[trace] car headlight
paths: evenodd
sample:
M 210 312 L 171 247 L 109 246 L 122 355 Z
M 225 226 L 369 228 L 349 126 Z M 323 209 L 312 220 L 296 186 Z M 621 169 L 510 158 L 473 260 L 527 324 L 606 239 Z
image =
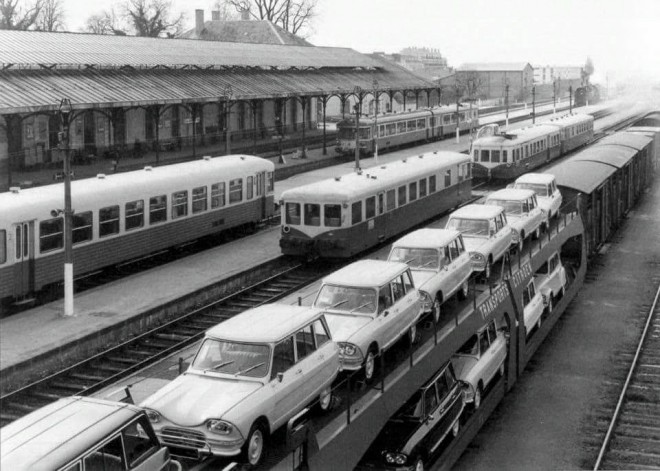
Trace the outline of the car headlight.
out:
M 516 243 L 519 241 L 520 235 L 517 231 L 512 229 L 511 234 L 512 232 L 512 240 L 515 244 Z
M 156 423 L 160 422 L 161 418 L 161 417 L 160 413 L 154 410 L 150 409 L 145 409 L 145 412 L 151 423 Z
M 463 387 L 462 391 L 465 404 L 466 403 L 471 403 L 474 399 L 475 391 L 471 383 L 467 382 L 463 382 Z
M 486 260 L 484 255 L 478 252 L 470 252 L 470 258 L 473 262 L 480 263 L 485 263 L 485 259 Z
M 351 343 L 339 342 L 340 351 L 343 356 L 349 357 L 362 358 L 362 353 L 358 346 Z
M 419 299 L 422 304 L 425 308 L 429 308 L 433 303 L 432 296 L 431 298 L 430 294 L 422 290 L 419 290 Z
M 402 465 L 406 463 L 408 457 L 404 454 L 400 453 L 386 452 L 384 458 L 385 456 L 385 461 L 389 464 L 391 464 Z
M 232 433 L 234 429 L 233 425 L 225 421 L 218 419 L 209 419 L 206 423 L 206 427 L 210 432 L 221 435 L 228 435 Z

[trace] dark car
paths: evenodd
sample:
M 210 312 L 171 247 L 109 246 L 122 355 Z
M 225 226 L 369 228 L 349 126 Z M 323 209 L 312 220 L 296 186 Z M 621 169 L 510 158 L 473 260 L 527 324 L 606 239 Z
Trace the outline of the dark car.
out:
M 459 433 L 461 415 L 464 408 L 463 393 L 467 385 L 455 377 L 452 365 L 448 362 L 401 407 L 388 422 L 363 457 L 357 468 L 363 470 L 422 470 L 439 448 L 446 436 L 451 433 L 455 436 Z

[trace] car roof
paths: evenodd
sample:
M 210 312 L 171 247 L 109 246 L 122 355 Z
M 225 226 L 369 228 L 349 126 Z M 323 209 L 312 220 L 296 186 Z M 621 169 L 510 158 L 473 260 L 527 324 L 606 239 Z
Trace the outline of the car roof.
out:
M 521 183 L 535 183 L 548 184 L 555 180 L 555 176 L 551 174 L 543 173 L 527 173 L 522 175 L 515 180 L 516 183 L 520 182 Z
M 486 200 L 486 205 L 489 200 L 525 200 L 534 195 L 536 193 L 532 190 L 526 189 L 502 189 L 492 193 L 488 196 Z
M 470 204 L 458 209 L 450 214 L 450 218 L 454 217 L 468 219 L 489 219 L 500 214 L 505 211 L 500 206 L 481 204 Z
M 423 228 L 410 233 L 397 240 L 392 247 L 424 248 L 432 248 L 443 247 L 455 239 L 460 236 L 460 232 L 453 229 L 427 228 Z
M 323 315 L 321 310 L 308 306 L 299 306 L 281 303 L 274 303 L 259 306 L 246 311 L 216 325 L 206 332 L 206 337 L 230 341 L 263 343 L 276 342 L 295 332 Z
M 323 284 L 328 284 L 344 286 L 367 287 L 379 287 L 389 282 L 394 278 L 408 269 L 406 264 L 398 262 L 375 260 L 361 260 L 353 263 L 332 273 L 323 279 Z
M 140 408 L 131 404 L 109 401 L 87 397 L 71 396 L 47 405 L 19 419 L 0 429 L 0 463 L 3 469 L 13 469 L 48 470 L 55 469 L 66 464 L 89 449 L 142 412 Z

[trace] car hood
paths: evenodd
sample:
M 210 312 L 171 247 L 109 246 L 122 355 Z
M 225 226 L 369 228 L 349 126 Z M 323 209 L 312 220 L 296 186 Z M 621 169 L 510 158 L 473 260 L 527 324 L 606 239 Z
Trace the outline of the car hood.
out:
M 468 252 L 479 251 L 478 249 L 487 242 L 487 238 L 478 237 L 474 236 L 465 236 L 464 234 L 463 238 L 465 247 Z
M 523 215 L 511 215 L 511 216 L 507 214 L 507 222 L 509 226 L 510 226 L 518 232 L 524 227 L 524 220 L 522 216 Z
M 458 379 L 466 380 L 470 372 L 477 363 L 477 358 L 473 356 L 469 355 L 454 355 L 451 360 L 453 367 L 455 375 Z
M 329 313 L 326 312 L 325 316 L 329 327 L 332 339 L 336 342 L 343 342 L 350 341 L 354 334 L 373 321 L 373 319 L 367 316 L 341 315 Z
M 261 382 L 244 381 L 205 376 L 193 373 L 187 373 L 180 376 L 144 401 L 140 406 L 158 411 L 165 418 L 178 425 L 185 426 L 195 426 L 201 424 L 210 418 L 222 418 L 227 412 L 254 392 L 264 386 Z
M 410 452 L 405 448 L 411 448 L 406 446 L 414 433 L 417 431 L 421 424 L 420 422 L 408 420 L 404 421 L 390 420 L 381 431 L 365 454 L 362 461 L 381 465 L 384 461 L 383 452 Z
M 418 270 L 414 270 L 416 271 L 412 271 L 412 275 L 415 287 L 418 289 L 424 289 L 425 283 L 433 277 L 437 275 L 437 271 Z

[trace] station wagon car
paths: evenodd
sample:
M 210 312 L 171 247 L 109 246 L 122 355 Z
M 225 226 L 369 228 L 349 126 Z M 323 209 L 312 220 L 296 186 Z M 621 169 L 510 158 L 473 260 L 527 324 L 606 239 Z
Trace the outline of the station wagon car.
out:
M 508 224 L 503 208 L 492 205 L 469 204 L 459 209 L 450 214 L 446 229 L 453 229 L 462 232 L 465 245 L 470 255 L 474 271 L 483 271 L 486 278 L 490 278 L 491 266 L 508 252 L 513 236 L 513 230 Z
M 484 391 L 489 384 L 498 374 L 503 375 L 505 368 L 504 363 L 507 353 L 507 342 L 503 332 L 497 330 L 496 320 L 492 319 L 466 342 L 451 359 L 456 374 L 459 379 L 468 383 L 470 387 L 467 393 L 466 402 L 473 404 L 474 410 L 479 408 Z
M 146 410 L 159 437 L 169 448 L 198 455 L 235 456 L 242 452 L 245 460 L 252 466 L 259 464 L 264 456 L 269 435 L 311 403 L 318 399 L 318 406 L 325 411 L 330 408 L 332 396 L 331 385 L 339 370 L 339 350 L 331 338 L 323 313 L 313 308 L 280 304 L 267 304 L 249 310 L 219 324 L 207 331 L 192 363 L 186 372 L 145 400 L 142 405 Z
M 419 291 L 422 307 L 425 313 L 432 313 L 435 322 L 439 321 L 441 304 L 457 292 L 461 299 L 467 298 L 469 287 L 468 279 L 472 273 L 472 266 L 470 257 L 465 249 L 461 233 L 456 230 L 424 228 L 413 232 L 396 241 L 393 245 L 387 260 L 406 263 L 410 267 L 415 285 Z
M 542 321 L 542 315 L 544 311 L 544 303 L 541 293 L 536 288 L 534 279 L 532 278 L 523 290 L 524 322 L 527 336 L 535 325 L 540 328 Z
M 437 452 L 443 441 L 450 433 L 455 437 L 459 434 L 461 416 L 464 409 L 464 391 L 468 386 L 455 378 L 451 363 L 447 362 L 390 418 L 358 465 L 357 470 L 422 470 Z
M 556 185 L 556 180 L 554 175 L 542 173 L 527 173 L 517 178 L 512 188 L 521 189 L 528 189 L 536 192 L 539 207 L 544 211 L 548 224 L 550 219 L 558 215 L 562 202 L 562 196 Z
M 170 458 L 169 450 L 160 443 L 145 412 L 135 405 L 87 397 L 72 396 L 58 400 L 24 416 L 0 429 L 0 468 L 4 470 L 48 471 L 115 470 L 165 471 L 181 470 L 180 464 Z
M 388 349 L 407 332 L 412 343 L 416 337 L 416 325 L 422 313 L 419 298 L 409 267 L 405 263 L 374 260 L 362 260 L 353 263 L 333 273 L 325 278 L 314 302 L 314 307 L 325 310 L 328 324 L 334 340 L 339 344 L 342 370 L 356 371 L 364 368 L 365 380 L 372 381 L 375 370 L 375 359 L 380 352 Z
M 519 251 L 522 251 L 525 237 L 531 236 L 535 239 L 539 238 L 542 226 L 545 222 L 545 215 L 538 205 L 535 193 L 531 190 L 515 189 L 503 189 L 494 192 L 487 197 L 485 204 L 499 206 L 503 208 L 505 212 L 508 224 L 514 229 L 512 243 L 518 246 Z
M 537 271 L 534 276 L 536 285 L 543 297 L 544 302 L 549 312 L 552 312 L 553 307 L 559 297 L 563 296 L 567 282 L 566 273 L 558 253 L 554 252 L 549 258 Z

